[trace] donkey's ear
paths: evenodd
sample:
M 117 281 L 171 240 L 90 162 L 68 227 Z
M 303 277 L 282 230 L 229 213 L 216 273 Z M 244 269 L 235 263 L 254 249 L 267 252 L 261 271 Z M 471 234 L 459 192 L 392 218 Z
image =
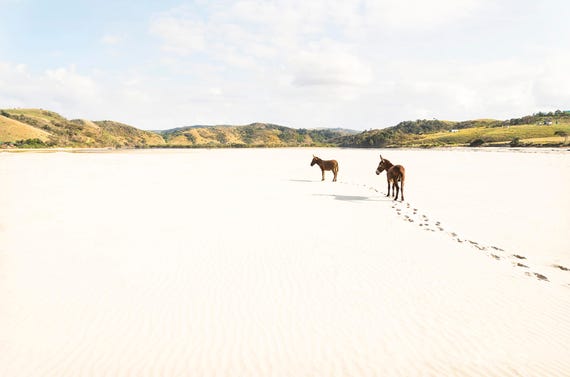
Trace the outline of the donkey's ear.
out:
M 383 159 L 380 153 L 380 158 L 382 162 L 383 160 Z
M 313 155 L 313 159 L 315 157 L 314 153 Z

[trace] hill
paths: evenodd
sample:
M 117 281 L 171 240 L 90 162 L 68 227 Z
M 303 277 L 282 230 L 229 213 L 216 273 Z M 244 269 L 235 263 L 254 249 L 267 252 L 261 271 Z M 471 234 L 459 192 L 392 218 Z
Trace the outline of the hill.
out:
M 143 147 L 153 145 L 164 145 L 164 139 L 156 133 L 141 130 L 131 126 L 111 121 L 103 121 L 95 122 L 79 119 L 69 120 L 54 112 L 40 109 L 6 109 L 0 111 L 0 145 L 20 147 Z
M 19 140 L 32 139 L 38 139 L 44 142 L 48 141 L 50 134 L 45 131 L 21 122 L 15 119 L 11 119 L 9 116 L 0 115 L 0 120 L 1 140 L 7 142 L 15 142 Z
M 401 122 L 392 127 L 361 132 L 338 128 L 296 129 L 269 123 L 254 123 L 246 125 L 189 126 L 160 131 L 144 131 L 129 125 L 109 120 L 95 121 L 80 119 L 69 120 L 54 112 L 40 109 L 0 109 L 0 147 L 34 148 L 43 147 L 104 147 L 127 148 L 166 147 L 182 148 L 245 147 L 277 147 L 332 146 L 370 148 L 387 147 L 491 146 L 561 146 L 566 145 L 570 129 L 570 112 L 539 113 L 509 120 L 480 119 L 463 121 L 421 120 Z
M 331 145 L 331 140 L 356 133 L 355 131 L 336 129 L 295 129 L 278 125 L 265 123 L 253 123 L 248 125 L 238 126 L 229 125 L 211 126 L 194 126 L 178 128 L 158 132 L 162 135 L 169 146 L 178 147 L 279 147 L 302 146 L 320 146 Z
M 268 123 L 254 123 L 243 126 L 230 125 L 181 127 L 162 131 L 143 131 L 132 126 L 110 120 L 100 121 L 93 121 L 82 119 L 69 120 L 54 112 L 41 109 L 0 109 L 0 147 L 36 148 L 41 147 L 106 147 L 125 148 L 166 147 L 273 147 L 322 146 L 332 145 L 331 140 L 356 133 L 358 132 L 344 129 L 296 129 Z
M 528 116 L 501 121 L 502 120 L 484 119 L 461 121 L 419 120 L 402 122 L 392 127 L 370 130 L 354 135 L 346 136 L 333 140 L 337 145 L 345 147 L 425 147 L 464 146 L 560 146 L 565 144 L 567 140 L 564 134 L 570 135 L 570 112 L 557 111 L 549 113 L 539 113 Z

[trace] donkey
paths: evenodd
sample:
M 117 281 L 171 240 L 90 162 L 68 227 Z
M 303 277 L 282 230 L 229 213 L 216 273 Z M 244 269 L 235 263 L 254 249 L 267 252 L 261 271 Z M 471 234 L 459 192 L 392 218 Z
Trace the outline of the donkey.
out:
M 332 171 L 334 175 L 333 182 L 337 182 L 337 176 L 339 168 L 338 167 L 338 162 L 335 160 L 323 160 L 313 155 L 313 158 L 311 162 L 310 166 L 314 166 L 316 164 L 321 168 L 322 174 L 322 181 L 326 180 L 325 179 L 325 171 L 328 170 Z
M 376 170 L 376 174 L 378 175 L 386 169 L 387 174 L 388 192 L 386 196 L 390 197 L 390 184 L 392 184 L 392 196 L 396 195 L 395 196 L 394 200 L 397 200 L 400 192 L 400 188 L 397 181 L 401 181 L 401 201 L 404 201 L 404 190 L 405 172 L 405 168 L 401 165 L 393 165 L 389 160 L 385 159 L 380 155 L 381 160 Z

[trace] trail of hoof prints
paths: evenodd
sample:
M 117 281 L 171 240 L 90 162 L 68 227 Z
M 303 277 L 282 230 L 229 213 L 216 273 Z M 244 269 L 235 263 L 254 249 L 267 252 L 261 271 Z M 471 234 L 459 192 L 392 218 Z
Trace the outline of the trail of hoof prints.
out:
M 432 233 L 441 234 L 449 238 L 452 242 L 456 242 L 464 246 L 486 254 L 489 257 L 504 263 L 508 263 L 514 267 L 525 271 L 525 275 L 535 278 L 541 281 L 549 282 L 551 281 L 546 275 L 533 271 L 537 270 L 544 270 L 544 267 L 555 268 L 564 271 L 570 271 L 570 269 L 561 265 L 541 266 L 532 265 L 526 257 L 517 253 L 509 252 L 504 249 L 494 245 L 487 245 L 461 236 L 457 233 L 449 230 L 442 225 L 441 221 L 432 219 L 426 214 L 420 212 L 420 210 L 408 202 L 404 202 L 394 201 L 391 207 L 395 212 L 397 217 L 408 223 L 414 224 L 424 231 Z
M 447 230 L 440 221 L 431 219 L 427 214 L 420 213 L 419 209 L 413 206 L 409 202 L 393 200 L 391 207 L 395 212 L 397 216 L 407 223 L 414 224 L 423 230 L 432 233 L 441 234 L 447 237 L 454 242 L 462 244 L 466 247 L 485 253 L 489 257 L 501 262 L 505 262 L 518 269 L 524 270 L 524 275 L 535 278 L 541 281 L 550 282 L 550 279 L 544 274 L 532 271 L 541 266 L 533 266 L 525 256 L 515 253 L 511 253 L 495 245 L 485 245 L 476 241 L 459 236 L 456 232 Z M 570 268 L 556 264 L 548 266 L 542 266 L 570 272 Z M 365 188 L 385 196 L 386 194 L 371 186 L 365 185 L 359 185 Z M 564 285 L 570 286 L 570 282 Z

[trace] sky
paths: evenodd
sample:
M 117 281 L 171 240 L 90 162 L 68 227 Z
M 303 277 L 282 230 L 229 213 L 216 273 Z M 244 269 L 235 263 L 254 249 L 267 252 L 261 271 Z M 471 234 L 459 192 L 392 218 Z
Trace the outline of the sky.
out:
M 89 0 L 0 0 L 0 108 L 41 108 L 55 111 L 68 118 L 120 121 L 142 129 L 155 130 L 194 125 L 273 123 L 296 128 L 339 127 L 361 130 L 391 126 L 405 120 L 423 119 L 462 120 L 481 118 L 509 119 L 541 111 L 570 110 L 570 1 L 564 0 L 370 0 L 348 1 L 326 0 L 161 1 Z

